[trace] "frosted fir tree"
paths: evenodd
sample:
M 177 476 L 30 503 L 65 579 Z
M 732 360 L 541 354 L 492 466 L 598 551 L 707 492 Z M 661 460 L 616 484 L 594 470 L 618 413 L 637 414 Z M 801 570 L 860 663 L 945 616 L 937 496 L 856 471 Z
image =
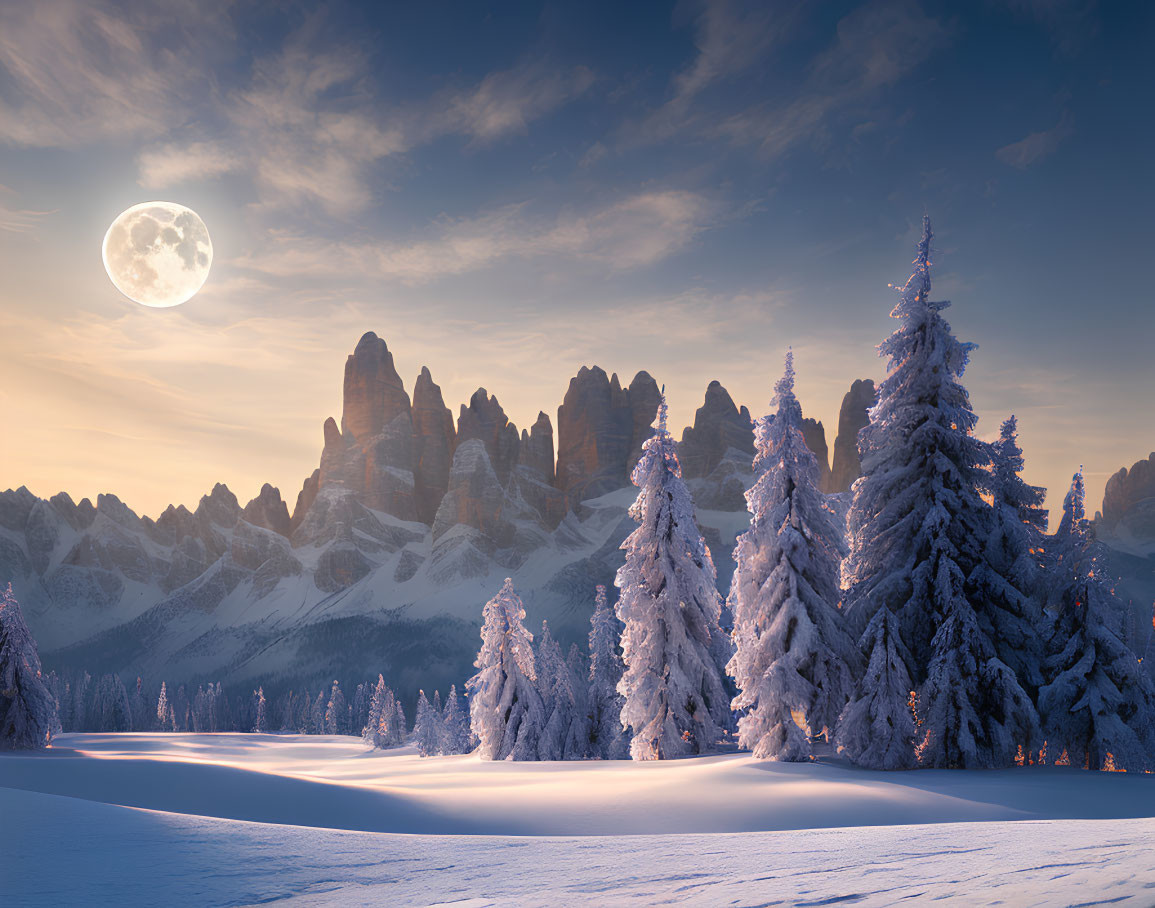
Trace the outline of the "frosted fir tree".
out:
M 624 700 L 616 689 L 625 668 L 617 648 L 620 638 L 620 625 L 613 611 L 608 605 L 605 586 L 599 584 L 595 590 L 595 604 L 589 635 L 589 670 L 587 702 L 591 756 L 603 759 L 623 759 L 628 756 L 628 741 L 621 722 L 621 716 Z
M 387 689 L 383 679 L 383 675 L 379 674 L 370 702 L 368 715 L 366 723 L 362 730 L 362 739 L 365 744 L 375 747 L 380 747 L 382 743 L 382 725 L 383 711 L 385 706 Z
M 166 723 L 168 719 L 170 708 L 168 703 L 166 683 L 162 680 L 162 684 L 158 698 L 156 710 L 156 719 L 158 728 L 163 731 L 166 730 Z
M 589 670 L 588 664 L 584 654 L 576 643 L 572 643 L 566 660 L 573 703 L 572 708 L 573 715 L 566 741 L 564 759 L 569 760 L 588 759 L 598 755 L 592 750 L 588 689 L 587 681 Z
M 866 660 L 866 669 L 838 721 L 836 739 L 837 750 L 857 765 L 884 770 L 910 769 L 916 765 L 914 746 L 916 730 L 912 699 L 914 693 L 908 667 L 912 660 L 900 637 L 896 620 L 887 607 L 876 610 L 858 645 Z
M 132 721 L 132 731 L 146 731 L 150 724 L 148 712 L 143 693 L 143 685 L 142 678 L 138 676 L 130 697 L 130 713 Z
M 537 676 L 531 634 L 524 626 L 525 610 L 508 577 L 498 594 L 485 605 L 483 611 L 482 646 L 474 664 L 478 671 L 466 684 L 473 735 L 479 740 L 478 753 L 484 760 L 535 760 L 546 721 L 544 706 L 536 687 Z
M 694 519 L 692 499 L 683 480 L 674 441 L 667 428 L 667 404 L 662 393 L 653 432 L 630 478 L 640 491 L 629 512 L 638 526 L 622 545 L 627 557 L 615 580 L 620 592 L 615 612 L 625 625 L 622 641 L 625 670 L 617 688 L 624 699 L 621 721 L 630 731 L 630 754 L 634 760 L 663 759 L 712 751 L 730 724 L 729 701 L 717 660 L 721 600 L 716 588 L 716 574 L 712 559 Z
M 25 622 L 22 611 L 9 583 L 4 591 L 0 592 L 0 750 L 36 749 L 48 746 L 57 720 L 57 704 L 44 679 L 35 641 Z
M 456 690 L 456 686 L 452 685 L 446 700 L 443 715 L 441 752 L 447 755 L 465 754 L 471 750 L 471 738 L 468 719 Z
M 413 728 L 413 738 L 421 757 L 427 757 L 439 754 L 442 735 L 440 717 L 435 709 L 429 702 L 423 690 L 420 690 L 417 703 Z
M 253 733 L 264 734 L 267 730 L 267 713 L 266 700 L 264 695 L 263 686 L 253 693 L 254 701 L 254 724 L 252 729 Z
M 567 662 L 563 659 L 560 647 L 550 633 L 547 622 L 543 621 L 536 654 L 537 685 L 547 718 L 538 746 L 538 760 L 550 761 L 584 759 L 588 748 L 588 738 L 583 740 L 582 729 L 584 725 L 579 714 L 578 681 Z
M 993 526 L 993 511 L 980 495 L 989 476 L 990 448 L 972 434 L 977 420 L 960 379 L 975 345 L 958 342 L 941 313 L 950 303 L 930 301 L 930 255 L 932 232 L 926 217 L 913 273 L 891 315 L 902 324 L 878 349 L 890 362 L 868 425 L 859 435 L 863 476 L 856 484 L 847 523 L 852 545 L 843 572 L 848 588 L 845 600 L 853 627 L 864 627 L 881 607 L 889 609 L 896 619 L 898 635 L 913 661 L 906 667 L 919 692 L 919 762 L 929 766 L 985 767 L 1011 765 L 1020 746 L 1029 746 L 1038 736 L 1037 714 L 1014 672 L 997 657 L 997 646 L 984 628 L 991 626 L 989 591 L 992 581 L 983 550 Z M 880 749 L 891 752 L 902 743 L 897 739 Z
M 749 529 L 738 538 L 734 553 L 736 563 L 728 603 L 733 616 L 736 651 L 727 668 L 739 688 L 731 706 L 742 715 L 738 721 L 739 743 L 756 757 L 787 761 L 805 761 L 811 757 L 811 738 L 832 734 L 841 711 L 851 694 L 857 653 L 837 611 L 839 566 L 844 548 L 835 513 L 818 488 L 819 466 L 802 435 L 802 409 L 794 393 L 793 353 L 787 353 L 785 373 L 776 385 L 773 405 L 778 411 L 759 420 L 755 429 L 755 483 L 745 495 L 752 518 Z
M 1092 528 L 1085 517 L 1083 476 L 1077 472 L 1065 500 L 1063 517 L 1054 542 L 1056 553 L 1052 583 L 1050 655 L 1045 667 L 1048 682 L 1038 693 L 1047 737 L 1047 757 L 1054 763 L 1064 754 L 1071 765 L 1094 769 L 1155 770 L 1155 688 L 1133 651 L 1123 641 L 1125 606 L 1113 593 L 1113 580 L 1105 572 L 1102 545 L 1094 540 Z
M 347 718 L 347 706 L 345 698 L 338 681 L 334 679 L 324 717 L 324 732 L 331 735 L 344 734 Z
M 409 735 L 406 718 L 402 703 L 398 700 L 395 700 L 393 712 L 393 720 L 389 729 L 389 736 L 390 744 L 394 746 L 399 746 L 405 744 L 408 739 Z
M 311 734 L 326 734 L 326 722 L 327 702 L 326 693 L 323 688 L 318 694 L 313 703 L 309 718 L 309 730 Z
M 1048 516 L 1043 506 L 1046 490 L 1026 483 L 1020 476 L 1025 461 L 1017 438 L 1017 419 L 1012 415 L 1001 426 L 999 439 L 991 445 L 991 471 L 987 486 L 993 510 L 992 527 L 985 540 L 983 561 L 969 579 L 973 594 L 988 605 L 978 613 L 982 630 L 994 642 L 998 656 L 1014 673 L 1032 699 L 1041 685 L 1044 650 L 1042 613 L 1045 581 L 1042 569 Z

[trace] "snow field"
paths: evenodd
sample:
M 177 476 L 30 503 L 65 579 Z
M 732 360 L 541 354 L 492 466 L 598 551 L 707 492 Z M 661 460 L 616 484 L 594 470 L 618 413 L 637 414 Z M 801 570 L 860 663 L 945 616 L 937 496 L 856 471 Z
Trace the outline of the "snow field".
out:
M 0 853 L 4 853 L 5 907 L 50 905 L 238 905 L 284 900 L 310 905 L 648 905 L 655 904 L 812 905 L 823 904 L 890 905 L 905 899 L 965 905 L 1155 904 L 1155 776 L 1085 772 L 1050 767 L 1000 771 L 871 772 L 826 764 L 783 764 L 730 755 L 662 762 L 488 763 L 471 756 L 421 759 L 412 748 L 372 752 L 354 738 L 325 736 L 123 734 L 62 736 L 50 751 L 0 757 Z

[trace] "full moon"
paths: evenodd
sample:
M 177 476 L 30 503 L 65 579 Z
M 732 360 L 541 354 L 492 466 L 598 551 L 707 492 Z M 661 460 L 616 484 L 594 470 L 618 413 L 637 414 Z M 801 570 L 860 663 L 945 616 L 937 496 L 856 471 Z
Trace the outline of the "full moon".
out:
M 102 251 L 104 265 L 113 284 L 127 297 L 148 307 L 165 308 L 182 304 L 194 296 L 204 284 L 211 266 L 213 251 L 207 228 L 201 218 L 189 208 L 172 202 L 152 201 L 132 206 L 115 219 L 105 235 Z

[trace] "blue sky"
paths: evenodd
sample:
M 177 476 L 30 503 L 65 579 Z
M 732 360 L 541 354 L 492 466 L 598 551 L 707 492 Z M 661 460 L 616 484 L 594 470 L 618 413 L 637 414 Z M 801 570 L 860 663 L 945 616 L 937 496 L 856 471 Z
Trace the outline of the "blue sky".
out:
M 1150 255 L 1155 184 L 1151 177 L 1154 5 L 1076 0 L 943 3 L 890 0 L 862 3 L 473 3 L 377 4 L 116 3 L 47 0 L 0 10 L 0 319 L 0 405 L 19 430 L 7 446 L 1 483 L 82 496 L 112 489 L 138 510 L 154 514 L 170 501 L 192 503 L 218 480 L 246 499 L 271 480 L 291 499 L 317 460 L 323 417 L 339 413 L 341 363 L 365 329 L 385 337 L 408 384 L 427 363 L 454 408 L 481 384 L 498 395 L 519 427 L 559 405 L 569 377 L 590 362 L 628 378 L 643 367 L 668 384 L 674 421 L 687 424 L 713 377 L 756 412 L 765 408 L 787 344 L 796 350 L 802 405 L 833 433 L 839 400 L 852 379 L 883 374 L 873 348 L 889 331 L 890 283 L 904 281 L 924 210 L 937 228 L 936 293 L 955 301 L 949 317 L 961 339 L 980 343 L 966 376 L 985 436 L 1011 411 L 1019 415 L 1030 478 L 1051 488 L 1054 507 L 1073 469 L 1085 462 L 1094 502 L 1108 474 L 1155 449 L 1152 294 L 1142 264 Z M 100 269 L 99 240 L 117 212 L 154 197 L 196 208 L 214 236 L 214 271 L 199 296 L 175 310 L 146 310 L 120 296 Z

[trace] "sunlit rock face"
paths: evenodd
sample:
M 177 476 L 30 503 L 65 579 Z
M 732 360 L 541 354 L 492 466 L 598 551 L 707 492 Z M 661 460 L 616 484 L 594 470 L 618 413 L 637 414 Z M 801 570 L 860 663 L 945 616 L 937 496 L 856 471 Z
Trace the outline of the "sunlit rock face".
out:
M 1155 545 L 1155 452 L 1147 459 L 1138 461 L 1129 468 L 1122 468 L 1107 480 L 1101 511 L 1098 521 L 1102 529 L 1116 535 L 1124 533 L 1138 539 L 1148 539 Z
M 650 426 L 657 414 L 658 386 L 647 373 L 639 373 L 628 389 L 623 389 L 616 374 L 609 376 L 599 366 L 585 367 L 571 380 L 562 404 L 558 409 L 558 452 L 556 474 L 556 486 L 566 494 L 571 507 L 628 483 L 629 471 L 640 455 L 641 445 L 651 433 Z
M 415 490 L 419 520 L 431 525 L 447 488 L 456 437 L 452 413 L 444 402 L 440 387 L 433 382 L 429 368 L 423 367 L 415 383 L 412 410 L 414 436 L 415 474 Z
M 823 422 L 808 418 L 804 418 L 802 422 L 802 433 L 807 446 L 814 454 L 818 462 L 819 474 L 819 487 L 823 492 L 828 491 L 831 484 L 831 472 L 829 462 L 829 455 Z
M 483 443 L 498 481 L 505 484 L 513 467 L 519 460 L 520 439 L 516 426 L 509 421 L 496 396 L 490 397 L 485 388 L 479 388 L 472 396 L 468 405 L 461 405 L 457 429 L 457 442 L 459 446 L 468 440 L 475 439 Z
M 830 482 L 826 492 L 835 494 L 847 491 L 851 485 L 861 474 L 857 439 L 859 431 L 869 423 L 868 411 L 874 404 L 876 392 L 873 380 L 855 380 L 843 399 L 839 416 L 838 433 L 835 440 Z
M 260 493 L 246 505 L 242 513 L 242 518 L 250 524 L 268 529 L 285 537 L 290 536 L 290 515 L 278 489 L 267 483 L 262 486 Z
M 693 426 L 685 428 L 678 450 L 683 476 L 688 479 L 707 476 L 720 464 L 727 451 L 733 449 L 752 461 L 754 450 L 753 428 L 749 411 L 744 407 L 738 408 L 724 387 L 717 381 L 712 381 L 707 388 L 704 403 L 696 412 Z
M 370 331 L 363 336 L 346 362 L 342 427 L 338 436 L 326 422 L 325 435 L 326 444 L 321 457 L 320 489 L 340 487 L 357 493 L 366 506 L 386 512 L 404 520 L 415 520 L 419 517 L 417 500 L 415 442 L 410 401 L 385 342 Z

